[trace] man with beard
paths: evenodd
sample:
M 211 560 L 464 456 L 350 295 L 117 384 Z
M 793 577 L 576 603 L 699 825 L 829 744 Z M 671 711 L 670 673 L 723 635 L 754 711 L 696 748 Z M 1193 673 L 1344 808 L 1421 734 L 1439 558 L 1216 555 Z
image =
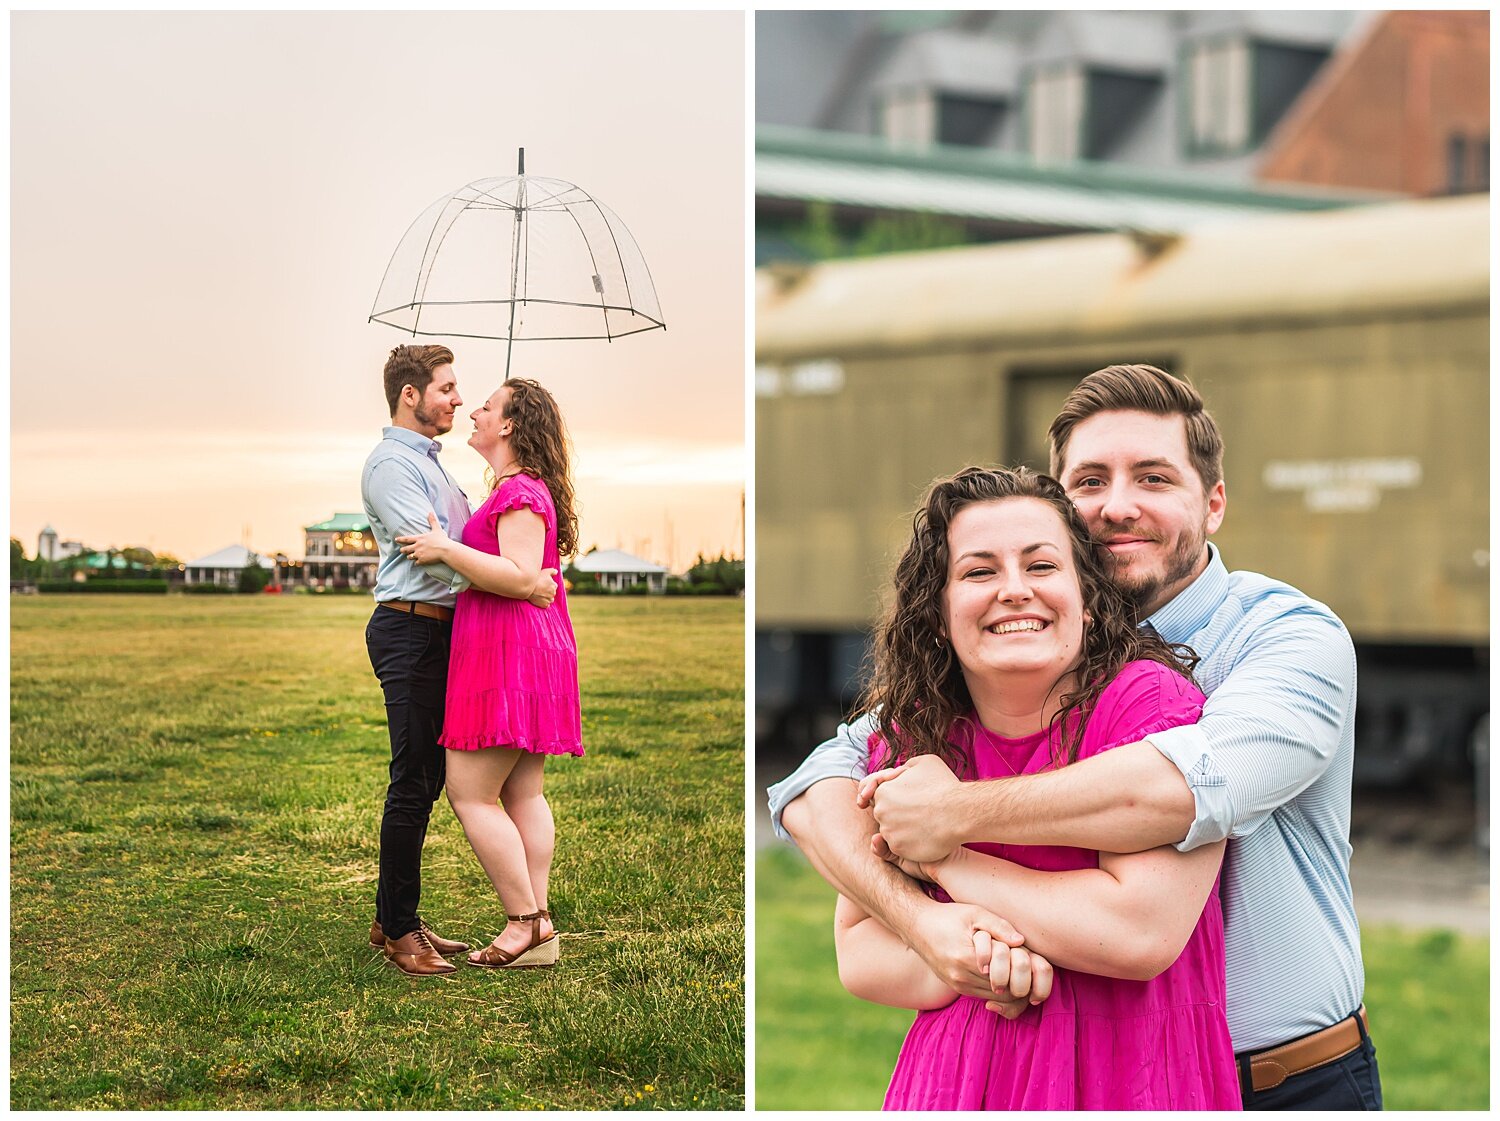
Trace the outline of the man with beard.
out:
M 437 741 L 442 728 L 454 601 L 468 581 L 443 564 L 418 565 L 393 544 L 396 536 L 428 533 L 431 512 L 449 537 L 459 538 L 471 512 L 467 497 L 441 465 L 436 437 L 451 430 L 461 399 L 456 386 L 452 351 L 442 345 L 396 346 L 384 367 L 384 387 L 392 419 L 361 472 L 363 504 L 381 555 L 374 592 L 376 607 L 365 631 L 369 657 L 384 694 L 392 755 L 380 834 L 380 870 L 369 945 L 382 950 L 390 962 L 409 976 L 424 977 L 455 972 L 443 956 L 464 953 L 470 946 L 438 936 L 420 919 L 421 855 L 432 806 L 444 786 L 445 752 Z M 554 570 L 544 570 L 530 602 L 546 607 L 555 593 Z
M 1254 573 L 1228 571 L 1208 539 L 1225 517 L 1222 438 L 1193 387 L 1151 366 L 1112 366 L 1084 378 L 1050 426 L 1052 468 L 1109 556 L 1116 580 L 1138 604 L 1141 620 L 1169 642 L 1189 645 L 1202 659 L 1194 675 L 1209 699 L 1199 724 L 1162 732 L 1053 772 L 962 784 L 935 755 L 865 777 L 870 718 L 846 726 L 769 794 L 774 823 L 784 837 L 789 832 L 825 878 L 893 930 L 945 979 L 978 980 L 964 942 L 964 917 L 949 918 L 880 856 L 935 862 L 966 842 L 1067 846 L 1130 853 L 1171 843 L 1184 850 L 1229 837 L 1223 875 L 1228 1019 L 1248 1109 L 1380 1109 L 1379 1075 L 1362 1008 L 1363 968 L 1348 873 L 1355 669 L 1353 645 L 1334 613 L 1288 586 Z M 1009 884 L 1005 861 L 995 861 L 994 894 L 981 902 L 1025 932 L 1056 920 L 1056 912 Z M 991 1008 L 1014 1018 L 1051 988 L 1047 968 L 1033 955 L 1030 974 L 1046 982 L 1028 993 L 1025 967 Z

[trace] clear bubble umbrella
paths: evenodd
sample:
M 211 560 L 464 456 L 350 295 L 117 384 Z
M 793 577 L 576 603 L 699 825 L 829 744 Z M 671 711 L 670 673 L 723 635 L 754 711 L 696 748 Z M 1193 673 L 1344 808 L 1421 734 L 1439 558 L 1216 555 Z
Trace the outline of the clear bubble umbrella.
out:
M 512 344 L 522 340 L 615 339 L 665 326 L 649 270 L 633 237 L 620 219 L 582 188 L 563 180 L 525 175 L 522 148 L 516 177 L 479 179 L 438 199 L 416 219 L 398 244 L 382 280 L 369 320 L 397 327 L 412 334 L 507 340 L 507 375 Z

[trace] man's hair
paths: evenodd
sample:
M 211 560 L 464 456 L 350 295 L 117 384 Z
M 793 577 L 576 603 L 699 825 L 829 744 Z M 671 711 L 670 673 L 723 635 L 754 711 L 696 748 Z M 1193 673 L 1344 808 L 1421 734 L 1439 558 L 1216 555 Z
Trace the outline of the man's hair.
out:
M 406 385 L 414 386 L 421 398 L 432 379 L 433 371 L 440 366 L 453 363 L 454 355 L 448 347 L 435 345 L 400 345 L 392 350 L 384 368 L 384 386 L 391 416 L 395 417 L 402 389 Z
M 1077 424 L 1101 412 L 1134 410 L 1161 416 L 1181 415 L 1184 420 L 1187 446 L 1191 461 L 1207 493 L 1222 479 L 1223 440 L 1218 427 L 1196 389 L 1188 382 L 1149 365 L 1111 365 L 1085 377 L 1070 393 L 1049 429 L 1051 473 L 1061 480 L 1068 440 Z

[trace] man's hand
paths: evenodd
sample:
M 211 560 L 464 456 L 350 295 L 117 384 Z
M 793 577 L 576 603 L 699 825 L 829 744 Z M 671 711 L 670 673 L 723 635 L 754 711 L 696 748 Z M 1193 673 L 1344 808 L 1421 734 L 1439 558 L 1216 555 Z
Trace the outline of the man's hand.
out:
M 908 761 L 899 767 L 875 772 L 865 778 L 858 790 L 857 805 L 872 808 L 881 838 L 892 853 L 912 861 L 924 862 L 941 860 L 964 841 L 957 823 L 952 820 L 953 806 L 962 785 L 938 756 L 924 755 Z
M 426 565 L 443 561 L 448 547 L 452 544 L 451 539 L 442 530 L 436 514 L 430 512 L 428 516 L 430 531 L 421 535 L 405 535 L 396 537 L 395 541 L 401 548 L 401 552 L 410 558 L 419 565 Z
M 927 906 L 916 917 L 909 940 L 911 947 L 944 983 L 961 994 L 988 1000 L 995 1000 L 996 994 L 988 976 L 996 952 L 1008 953 L 1010 948 L 1021 946 L 1025 939 L 1010 923 L 989 911 L 971 904 L 950 903 Z
M 527 601 L 534 606 L 545 609 L 554 601 L 558 588 L 556 580 L 557 569 L 546 568 L 541 570 L 538 580 Z

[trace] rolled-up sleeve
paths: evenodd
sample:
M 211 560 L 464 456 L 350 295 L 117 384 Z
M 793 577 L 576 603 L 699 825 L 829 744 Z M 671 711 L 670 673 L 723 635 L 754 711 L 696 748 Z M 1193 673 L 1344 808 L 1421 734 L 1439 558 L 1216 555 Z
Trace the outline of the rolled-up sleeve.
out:
M 427 515 L 435 513 L 443 521 L 444 513 L 428 491 L 420 475 L 407 464 L 393 456 L 381 460 L 371 467 L 366 493 L 374 513 L 391 533 L 393 544 L 396 537 L 426 534 L 431 528 Z M 422 574 L 456 593 L 470 586 L 467 579 L 445 564 L 436 563 L 416 567 Z
M 1181 771 L 1195 799 L 1196 817 L 1185 839 L 1176 846 L 1183 851 L 1226 838 L 1244 838 L 1264 824 L 1275 810 L 1299 794 L 1325 773 L 1354 715 L 1355 659 L 1352 641 L 1336 617 L 1309 609 L 1285 614 L 1254 630 L 1222 681 L 1210 694 L 1199 723 L 1152 734 L 1147 739 Z
M 873 714 L 865 714 L 851 724 L 841 724 L 833 737 L 818 745 L 795 771 L 782 781 L 767 788 L 767 795 L 774 833 L 779 839 L 796 843 L 782 825 L 782 814 L 786 806 L 817 782 L 832 778 L 862 780 L 868 772 L 869 737 L 877 729 L 877 722 Z

